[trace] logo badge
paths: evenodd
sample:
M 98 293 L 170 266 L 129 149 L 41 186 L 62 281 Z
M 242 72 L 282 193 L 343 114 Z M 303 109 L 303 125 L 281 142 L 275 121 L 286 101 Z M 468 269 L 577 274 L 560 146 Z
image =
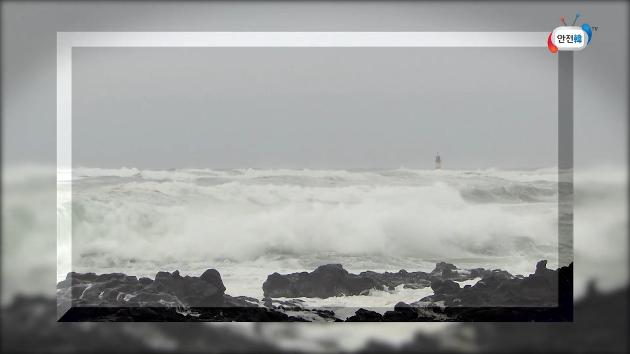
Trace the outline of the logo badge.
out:
M 582 24 L 580 27 L 575 24 L 580 16 L 579 12 L 570 26 L 566 24 L 564 17 L 561 17 L 562 26 L 556 28 L 549 34 L 547 42 L 549 51 L 552 53 L 556 53 L 559 51 L 576 51 L 583 50 L 590 42 L 592 38 L 592 27 L 587 23 Z

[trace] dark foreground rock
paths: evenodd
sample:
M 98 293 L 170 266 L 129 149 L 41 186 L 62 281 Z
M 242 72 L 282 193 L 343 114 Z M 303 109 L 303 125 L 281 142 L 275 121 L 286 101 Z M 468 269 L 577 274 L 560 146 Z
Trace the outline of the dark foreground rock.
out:
M 383 289 L 382 285 L 368 277 L 348 273 L 340 264 L 327 264 L 319 267 L 310 273 L 305 272 L 283 275 L 276 273 L 269 275 L 263 286 L 264 296 L 273 298 L 282 297 L 292 298 L 297 297 L 311 297 L 326 298 L 336 296 L 366 295 L 372 289 Z
M 432 272 L 409 272 L 403 269 L 395 273 L 391 272 L 379 273 L 371 271 L 362 272 L 357 275 L 348 273 L 340 264 L 331 264 L 320 266 L 311 273 L 305 272 L 281 275 L 277 273 L 270 274 L 262 287 L 266 297 L 285 297 L 289 298 L 300 297 L 315 297 L 324 298 L 336 296 L 367 295 L 371 289 L 384 290 L 392 290 L 398 286 L 402 285 L 406 288 L 419 289 L 430 286 L 434 283 L 449 280 L 453 285 L 455 281 L 463 281 L 497 274 L 512 277 L 509 273 L 501 270 L 487 270 L 483 268 L 467 269 L 460 269 L 451 263 L 439 262 Z
M 139 278 L 121 273 L 114 273 L 97 275 L 93 273 L 87 273 L 83 274 L 72 272 L 67 275 L 66 279 L 57 285 L 57 294 L 61 299 L 71 301 L 74 306 L 118 306 L 141 307 L 209 307 L 236 306 L 247 307 L 252 305 L 245 301 L 240 301 L 225 294 L 225 289 L 220 274 L 215 269 L 208 269 L 200 277 L 182 276 L 176 271 L 172 273 L 166 272 L 158 272 L 153 280 L 146 278 Z
M 282 275 L 275 273 L 269 276 L 263 287 L 266 296 L 262 300 L 240 296 L 227 295 L 219 271 L 210 268 L 200 276 L 182 276 L 177 272 L 158 272 L 154 279 L 133 277 L 120 273 L 103 274 L 85 273 L 69 273 L 66 279 L 57 285 L 58 308 L 62 321 L 175 321 L 179 322 L 198 321 L 322 321 L 326 322 L 341 321 L 332 308 L 308 308 L 298 297 L 322 297 L 366 294 L 372 289 L 390 289 L 397 286 L 420 287 L 430 286 L 434 294 L 409 304 L 400 302 L 391 311 L 375 312 L 370 309 L 359 309 L 348 321 L 374 322 L 413 321 L 570 321 L 572 317 L 572 265 L 555 270 L 546 269 L 546 261 L 539 261 L 533 273 L 526 277 L 512 275 L 505 271 L 484 269 L 462 270 L 448 263 L 438 263 L 432 273 L 400 271 L 396 273 L 363 272 L 357 275 L 348 273 L 341 265 L 324 265 L 309 273 L 305 272 Z M 476 284 L 462 287 L 456 281 L 481 278 Z
M 210 268 L 199 277 L 181 276 L 178 271 L 172 272 L 158 272 L 153 280 L 148 278 L 139 278 L 121 273 L 100 274 L 88 273 L 83 274 L 70 272 L 65 280 L 57 284 L 58 307 L 67 309 L 59 321 L 138 321 L 149 322 L 172 321 L 182 322 L 197 321 L 254 321 L 258 322 L 275 321 L 304 321 L 298 317 L 290 316 L 272 307 L 259 306 L 258 300 L 245 297 L 235 297 L 225 294 L 226 289 L 218 271 Z
M 475 285 L 461 288 L 456 282 L 446 279 L 432 282 L 431 286 L 435 294 L 420 300 L 433 303 L 442 302 L 445 307 L 472 307 L 495 306 L 531 306 L 546 307 L 557 306 L 559 299 L 559 281 L 572 284 L 572 264 L 554 271 L 546 268 L 547 262 L 543 260 L 537 263 L 535 272 L 526 277 L 515 277 L 505 272 L 498 271 L 486 273 Z
M 450 279 L 433 279 L 431 286 L 435 293 L 412 304 L 398 303 L 393 310 L 382 314 L 360 308 L 348 321 L 390 322 L 395 321 L 459 321 L 504 322 L 537 321 L 541 322 L 564 321 L 573 321 L 573 264 L 554 270 L 546 269 L 546 261 L 540 261 L 536 266 L 536 271 L 527 277 L 515 277 L 500 271 L 490 272 L 474 285 L 462 288 Z
M 386 289 L 391 290 L 400 285 L 404 285 L 405 288 L 419 289 L 430 286 L 432 277 L 429 273 L 423 272 L 408 272 L 404 269 L 394 273 L 391 272 L 379 273 L 371 271 L 361 272 L 359 276 L 371 279 Z

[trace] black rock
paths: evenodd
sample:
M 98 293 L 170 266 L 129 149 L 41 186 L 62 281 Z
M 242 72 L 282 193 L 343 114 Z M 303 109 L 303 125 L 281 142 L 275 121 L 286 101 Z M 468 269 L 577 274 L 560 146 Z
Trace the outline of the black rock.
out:
M 371 271 L 362 272 L 358 275 L 369 278 L 381 285 L 389 290 L 393 290 L 396 286 L 402 285 L 406 288 L 420 289 L 429 286 L 430 286 L 431 275 L 425 272 L 409 272 L 405 270 L 401 270 L 395 273 L 388 272 L 382 273 L 378 273 Z
M 66 280 L 57 283 L 58 295 L 61 300 L 68 301 L 76 306 L 82 306 L 155 307 L 223 306 L 225 302 L 225 289 L 218 271 L 209 268 L 201 277 L 182 277 L 177 270 L 173 273 L 163 272 L 158 272 L 153 280 L 144 277 L 139 279 L 135 276 L 131 276 L 121 273 L 100 274 L 90 273 L 83 274 L 72 272 L 68 274 Z
M 404 284 L 403 288 L 408 289 L 422 289 L 426 287 L 431 285 L 431 282 L 427 280 L 419 283 L 405 284 Z
M 389 322 L 403 322 L 416 321 L 418 317 L 417 313 L 413 309 L 409 308 L 403 308 L 399 307 L 394 309 L 394 311 L 387 311 L 383 316 L 383 320 Z
M 310 273 L 305 272 L 282 275 L 275 273 L 269 275 L 263 286 L 263 290 L 266 297 L 313 297 L 324 298 L 338 296 L 362 295 L 366 294 L 372 289 L 383 289 L 383 287 L 371 278 L 365 276 L 352 274 L 348 273 L 340 264 L 327 264 L 319 267 Z
M 226 290 L 222 281 L 221 275 L 220 274 L 217 270 L 213 269 L 207 269 L 199 278 L 213 285 L 222 291 Z
M 216 279 L 215 275 L 207 276 L 208 281 L 198 277 L 180 276 L 179 272 L 175 270 L 172 274 L 167 272 L 159 272 L 156 276 L 154 282 L 148 285 L 143 289 L 146 291 L 153 291 L 171 294 L 177 297 L 181 302 L 187 306 L 196 307 L 206 307 L 223 306 L 225 288 L 220 278 Z M 207 270 L 204 274 L 208 273 Z
M 436 276 L 446 278 L 451 278 L 456 273 L 453 271 L 458 270 L 456 266 L 452 264 L 444 262 L 439 262 L 431 273 L 432 276 Z
M 346 322 L 379 322 L 383 321 L 383 316 L 379 313 L 361 308 L 356 311 L 354 315 L 346 319 Z
M 435 294 L 436 295 L 441 297 L 451 295 L 457 294 L 461 290 L 459 284 L 451 280 L 434 279 L 432 283 L 431 282 L 431 287 Z
M 526 277 L 515 277 L 504 271 L 496 270 L 487 272 L 483 278 L 473 286 L 461 288 L 455 283 L 451 283 L 447 280 L 435 281 L 431 284 L 435 294 L 429 297 L 431 301 L 444 301 L 446 307 L 521 307 L 525 306 L 534 307 L 548 307 L 557 306 L 559 291 L 559 272 L 565 272 L 564 267 L 557 270 L 546 269 L 546 261 L 542 261 L 537 264 L 535 272 Z
M 265 298 L 276 297 L 294 297 L 293 283 L 290 278 L 297 279 L 296 273 L 289 275 L 282 275 L 276 272 L 268 276 L 266 280 L 263 284 L 263 289 Z M 301 273 L 306 277 L 307 273 Z
M 139 279 L 139 283 L 143 285 L 148 285 L 152 283 L 154 281 L 151 279 L 146 277 L 142 277 Z
M 462 281 L 471 280 L 476 278 L 480 278 L 485 276 L 492 272 L 483 268 L 465 269 L 459 269 L 454 264 L 444 262 L 440 262 L 436 264 L 434 270 L 430 274 L 432 278 L 449 279 L 455 281 Z

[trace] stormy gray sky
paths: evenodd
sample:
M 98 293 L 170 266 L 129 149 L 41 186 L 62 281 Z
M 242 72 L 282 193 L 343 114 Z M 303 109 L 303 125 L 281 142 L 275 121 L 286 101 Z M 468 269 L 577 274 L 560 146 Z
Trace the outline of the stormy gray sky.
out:
M 542 48 L 183 48 L 75 48 L 73 54 L 73 157 L 75 166 L 164 168 L 181 167 L 335 168 L 408 167 L 432 168 L 435 152 L 441 153 L 446 167 L 459 168 L 555 166 L 557 159 L 557 90 L 556 59 Z
M 622 1 L 496 2 L 316 2 L 266 2 L 70 1 L 3 1 L 1 5 L 3 164 L 42 163 L 54 165 L 56 154 L 56 31 L 549 31 L 559 24 L 559 16 L 570 18 L 579 10 L 585 21 L 599 27 L 590 46 L 575 57 L 575 168 L 604 164 L 626 165 L 628 104 L 628 3 Z M 434 73 L 421 65 L 421 54 L 409 56 L 409 63 L 399 64 L 400 55 L 390 50 L 397 59 L 394 67 L 387 70 L 406 76 L 401 81 L 411 88 L 403 99 L 395 97 L 403 88 L 389 95 L 382 94 L 386 90 L 397 90 L 399 86 L 371 85 L 377 80 L 394 81 L 381 76 L 392 60 L 379 53 L 373 61 L 361 54 L 344 53 L 343 57 L 361 57 L 360 67 L 346 72 L 358 83 L 366 83 L 360 90 L 384 95 L 371 101 L 354 102 L 339 95 L 341 105 L 312 109 L 318 122 L 334 120 L 344 130 L 327 132 L 333 141 L 316 151 L 311 149 L 313 138 L 320 142 L 324 132 L 309 138 L 301 133 L 308 128 L 297 124 L 304 116 L 291 115 L 268 117 L 263 127 L 262 113 L 276 112 L 270 99 L 245 103 L 241 100 L 230 112 L 249 122 L 240 137 L 252 137 L 254 128 L 285 143 L 299 139 L 294 149 L 302 165 L 352 161 L 359 165 L 365 162 L 423 167 L 438 148 L 448 164 L 493 164 L 506 161 L 532 162 L 534 151 L 546 150 L 547 138 L 532 141 L 532 150 L 511 160 L 496 137 L 483 142 L 499 148 L 484 158 L 484 144 L 472 146 L 463 141 L 458 145 L 445 144 L 444 134 L 456 134 L 450 120 L 427 131 L 419 119 L 429 119 L 437 106 L 424 91 L 422 75 L 430 76 Z M 211 151 L 220 141 L 202 142 L 211 128 L 232 132 L 237 126 L 224 124 L 207 124 L 209 119 L 219 119 L 218 110 L 228 110 L 226 105 L 206 106 L 202 97 L 190 96 L 189 102 L 178 102 L 172 97 L 156 105 L 115 102 L 107 97 L 88 96 L 90 91 L 99 91 L 97 86 L 85 91 L 85 101 L 92 100 L 105 112 L 125 114 L 99 121 L 81 140 L 75 134 L 75 146 L 85 145 L 85 153 L 74 150 L 76 162 L 116 166 L 130 164 L 147 166 L 222 165 L 226 155 Z M 181 64 L 171 65 L 162 73 L 153 70 L 153 75 L 173 83 L 175 87 L 151 87 L 149 92 L 163 95 L 170 90 L 188 94 L 197 85 L 203 85 L 206 93 L 219 90 L 207 76 L 247 59 L 261 63 L 271 61 L 278 52 L 252 53 L 248 59 L 225 51 L 208 54 L 173 52 L 153 56 L 128 50 L 121 52 L 94 49 L 92 53 L 79 53 L 85 63 L 92 56 L 111 58 L 109 63 L 102 62 L 100 69 L 110 73 L 117 70 L 115 63 L 123 61 L 129 70 L 135 64 L 137 76 L 128 76 L 132 87 L 147 89 L 140 74 L 154 67 L 163 67 L 168 57 Z M 238 135 L 230 136 L 245 165 L 293 164 L 296 160 L 267 150 L 281 145 L 244 145 Z M 554 57 L 542 49 L 535 62 L 526 61 L 529 51 L 510 64 L 537 74 L 524 79 L 535 86 L 548 79 L 540 74 L 553 66 L 549 62 Z M 312 65 L 329 74 L 335 65 L 348 66 L 339 55 L 318 51 L 316 55 L 292 54 L 301 57 L 299 62 L 279 62 L 277 66 Z M 235 82 L 243 82 L 245 73 L 258 67 L 261 77 L 275 69 L 255 66 L 242 73 L 232 69 L 218 76 L 233 75 Z M 279 76 L 282 80 L 302 83 L 307 78 L 320 85 L 319 78 L 295 68 L 293 78 Z M 515 89 L 525 88 L 541 100 L 546 99 L 514 80 L 520 73 L 513 72 L 493 80 L 510 82 Z M 482 138 L 481 127 L 469 122 L 456 136 Z M 181 124 L 176 131 L 170 127 L 175 111 L 177 119 L 206 124 L 204 129 Z M 380 131 L 384 110 L 400 129 Z M 279 131 L 271 130 L 271 119 L 296 119 Z M 502 55 L 483 55 L 490 63 L 505 67 Z M 164 156 L 142 152 L 141 141 L 151 144 Z M 487 126 L 513 138 L 515 132 L 487 122 Z M 361 136 L 348 136 L 349 127 L 359 123 L 361 118 Z M 444 108 L 454 115 L 459 107 L 474 111 L 469 101 L 463 106 L 450 105 Z M 286 113 L 306 107 L 286 101 Z M 355 121 L 343 113 L 359 110 L 364 115 Z M 363 145 L 352 145 L 342 152 L 338 147 L 366 141 L 373 143 L 369 149 Z M 91 77 L 80 75 L 81 80 L 97 81 L 99 73 L 92 70 Z M 259 86 L 253 86 L 236 96 L 254 95 Z M 549 109 L 533 100 L 529 108 L 544 111 Z M 161 137 L 167 131 L 182 138 L 170 141 Z M 522 127 L 526 138 L 539 125 Z M 510 146 L 514 149 L 524 146 L 517 136 Z M 201 73 L 194 77 L 183 65 L 188 65 Z M 380 69 L 363 76 L 358 74 L 374 66 Z M 137 115 L 142 107 L 154 117 Z M 257 116 L 241 115 L 258 107 Z M 527 112 L 509 112 L 512 120 Z M 382 149 L 396 137 L 398 145 Z M 103 83 L 114 86 L 117 75 Z M 88 136 L 104 145 L 88 144 Z M 411 103 L 422 93 L 421 105 Z M 102 128 L 102 137 L 93 136 L 97 128 Z M 77 58 L 75 70 L 81 70 L 81 58 Z M 348 88 L 340 77 L 336 86 Z M 113 136 L 113 124 L 118 124 L 118 134 Z M 235 92 L 235 87 L 226 87 L 224 93 Z M 279 90 L 264 91 L 267 97 Z M 164 76 L 182 70 L 182 75 Z M 475 107 L 483 116 L 485 107 Z M 521 123 L 540 118 L 530 116 Z M 321 124 L 319 130 L 332 126 Z

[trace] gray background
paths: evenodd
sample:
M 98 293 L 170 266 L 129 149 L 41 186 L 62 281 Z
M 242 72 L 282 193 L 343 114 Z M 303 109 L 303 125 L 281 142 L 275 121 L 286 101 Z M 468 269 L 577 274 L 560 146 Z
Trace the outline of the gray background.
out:
M 166 168 L 178 167 L 341 168 L 383 168 L 414 167 L 433 168 L 433 157 L 437 151 L 442 155 L 445 168 L 513 167 L 555 167 L 557 158 L 557 58 L 541 48 L 236 48 L 75 48 L 73 54 L 73 162 L 75 166 Z
M 289 3 L 231 3 L 103 2 L 35 2 L 2 2 L 3 151 L 4 163 L 39 162 L 55 164 L 55 77 L 56 31 L 441 31 L 549 31 L 559 24 L 559 16 L 570 18 L 578 10 L 584 15 L 584 20 L 600 28 L 589 48 L 575 56 L 575 151 L 576 167 L 603 164 L 625 164 L 627 121 L 627 6 L 625 2 L 561 3 L 474 3 L 348 2 L 326 3 L 311 2 Z

